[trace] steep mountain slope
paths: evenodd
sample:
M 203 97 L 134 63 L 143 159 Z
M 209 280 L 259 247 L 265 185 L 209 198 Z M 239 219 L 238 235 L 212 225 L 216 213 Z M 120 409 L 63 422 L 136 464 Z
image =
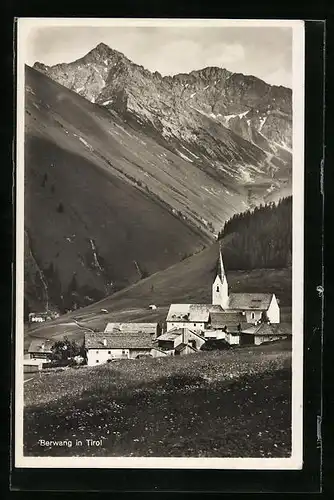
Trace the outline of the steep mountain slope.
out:
M 55 306 L 61 310 L 87 304 L 137 280 L 177 262 L 185 255 L 201 249 L 212 239 L 202 223 L 202 230 L 191 215 L 203 205 L 203 200 L 187 186 L 189 199 L 183 200 L 185 162 L 152 141 L 147 147 L 142 136 L 124 128 L 119 119 L 32 69 L 26 68 L 26 107 L 25 182 L 25 295 L 31 309 Z M 215 187 L 214 181 L 194 171 L 194 182 Z M 173 204 L 190 215 L 179 216 L 173 212 Z M 214 211 L 219 202 L 213 195 L 210 210 Z M 170 171 L 165 173 L 165 164 L 170 165 Z M 152 172 L 151 177 L 144 168 Z M 222 210 L 219 218 L 224 217 Z M 160 198 L 154 192 L 153 185 Z
M 72 89 L 92 102 L 114 111 L 134 127 L 153 137 L 161 144 L 176 153 L 179 157 L 231 185 L 241 187 L 248 193 L 248 203 L 256 203 L 259 198 L 274 196 L 276 192 L 290 187 L 291 178 L 292 116 L 292 94 L 290 89 L 269 85 L 255 77 L 232 73 L 224 69 L 214 67 L 163 78 L 158 72 L 153 73 L 133 63 L 122 54 L 104 44 L 100 44 L 85 56 L 70 64 L 60 64 L 50 67 L 35 62 L 34 67 L 68 88 Z

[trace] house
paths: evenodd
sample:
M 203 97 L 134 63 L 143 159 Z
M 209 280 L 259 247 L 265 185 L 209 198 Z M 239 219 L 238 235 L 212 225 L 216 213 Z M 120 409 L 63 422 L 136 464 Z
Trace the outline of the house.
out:
M 51 348 L 52 348 L 54 342 L 50 340 L 46 339 L 33 339 L 30 344 L 28 349 L 28 353 L 30 357 L 30 359 L 34 359 L 38 360 L 49 361 L 49 356 L 52 352 Z
M 177 328 L 188 328 L 194 331 L 204 331 L 207 327 L 209 323 L 210 313 L 223 311 L 221 305 L 203 304 L 171 304 L 166 320 L 167 326 L 167 331 Z
M 55 319 L 59 317 L 59 313 L 54 311 L 46 311 L 48 312 L 33 313 L 33 312 L 28 315 L 29 322 L 33 323 L 34 322 L 43 322 L 49 320 Z
M 195 331 L 193 331 L 188 328 L 174 328 L 161 335 L 157 339 L 157 343 L 160 348 L 172 354 L 176 354 L 178 352 L 177 349 L 181 344 L 187 346 L 187 345 L 191 346 L 193 351 L 198 351 L 205 342 L 204 336 Z M 190 352 L 187 349 L 186 352 Z
M 159 348 L 170 352 L 171 354 L 174 350 L 176 346 L 182 342 L 182 336 L 181 329 L 174 329 L 176 330 L 168 331 L 157 338 L 157 344 Z
M 266 323 L 261 323 L 257 325 L 250 325 L 242 327 L 242 332 L 240 336 L 240 345 L 259 345 L 263 343 L 286 339 L 291 339 L 292 333 L 291 324 L 287 323 L 274 324 Z
M 90 366 L 94 366 L 105 363 L 113 359 L 133 359 L 143 355 L 151 355 L 151 351 L 154 346 L 151 333 L 144 332 L 136 333 L 123 332 L 111 333 L 101 332 L 99 333 L 85 333 L 84 343 L 87 359 L 87 364 Z M 155 353 L 154 357 L 158 357 Z
M 135 333 L 149 333 L 152 337 L 156 337 L 161 333 L 161 328 L 158 322 L 140 323 L 129 323 L 113 322 L 109 322 L 105 328 L 104 333 L 126 333 L 130 334 Z
M 204 335 L 206 339 L 213 339 L 218 340 L 223 339 L 227 341 L 229 337 L 228 333 L 229 334 L 236 334 L 236 327 L 241 324 L 245 322 L 245 317 L 242 313 L 238 312 L 237 313 L 220 311 L 222 312 L 217 312 L 211 313 L 209 319 L 208 328 L 204 331 Z

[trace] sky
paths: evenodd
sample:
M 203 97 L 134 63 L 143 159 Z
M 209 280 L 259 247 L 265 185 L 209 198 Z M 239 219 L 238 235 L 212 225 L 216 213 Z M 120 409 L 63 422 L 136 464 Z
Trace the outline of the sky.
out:
M 292 27 L 286 27 L 171 27 L 155 27 L 111 26 L 107 27 L 93 26 L 74 26 L 52 27 L 48 26 L 31 29 L 25 43 L 25 63 L 31 66 L 37 61 L 50 65 L 66 62 L 70 62 L 83 56 L 101 42 L 122 53 L 132 61 L 152 71 L 158 71 L 163 75 L 171 75 L 203 68 L 209 66 L 218 66 L 232 71 L 258 77 L 270 84 L 292 87 Z

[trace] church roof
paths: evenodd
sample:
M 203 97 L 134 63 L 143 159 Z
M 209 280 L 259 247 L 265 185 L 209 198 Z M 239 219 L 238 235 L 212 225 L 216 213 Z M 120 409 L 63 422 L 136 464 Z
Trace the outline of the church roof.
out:
M 220 305 L 204 304 L 171 304 L 167 317 L 167 322 L 206 322 L 209 320 L 209 316 L 211 312 L 217 312 L 222 311 L 222 307 Z
M 269 308 L 273 295 L 274 294 L 268 293 L 229 293 L 229 310 L 266 310 Z
M 219 254 L 218 269 L 217 273 L 220 277 L 222 282 L 224 281 L 225 277 L 225 271 L 222 257 L 221 246 L 219 249 Z

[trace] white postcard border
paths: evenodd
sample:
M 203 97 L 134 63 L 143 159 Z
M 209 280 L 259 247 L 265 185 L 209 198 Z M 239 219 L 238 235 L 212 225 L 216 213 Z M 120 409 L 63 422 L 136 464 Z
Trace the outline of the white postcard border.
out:
M 304 275 L 304 92 L 304 44 L 304 22 L 299 20 L 263 20 L 139 19 L 51 18 L 20 18 L 16 20 L 18 25 L 17 46 L 17 136 L 16 169 L 16 301 L 15 334 L 16 353 L 15 358 L 15 407 L 14 444 L 15 468 L 116 468 L 221 469 L 256 469 L 261 470 L 286 469 L 301 469 L 303 461 L 303 311 Z M 210 458 L 148 457 L 28 457 L 23 455 L 23 364 L 24 340 L 23 317 L 24 271 L 24 118 L 25 114 L 24 103 L 24 73 L 26 40 L 31 30 L 47 26 L 87 26 L 176 27 L 284 27 L 293 29 L 293 215 L 292 288 L 292 419 L 292 453 L 290 458 Z

